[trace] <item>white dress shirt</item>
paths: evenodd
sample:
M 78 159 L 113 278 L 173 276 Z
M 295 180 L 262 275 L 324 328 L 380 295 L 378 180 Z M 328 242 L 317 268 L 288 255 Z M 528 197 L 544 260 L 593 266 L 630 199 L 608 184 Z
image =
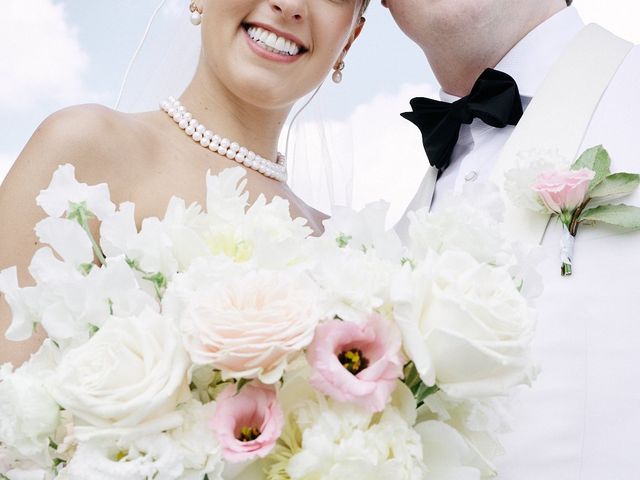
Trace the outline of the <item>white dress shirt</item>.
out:
M 561 278 L 559 256 L 560 225 L 554 222 L 544 236 L 545 259 L 539 269 L 545 283 L 545 290 L 537 303 L 540 317 L 533 351 L 542 371 L 533 388 L 521 391 L 514 412 L 514 432 L 502 438 L 507 454 L 497 461 L 499 479 L 514 480 L 640 480 L 640 232 L 629 232 L 600 224 L 593 226 L 581 225 L 576 238 L 573 276 Z M 603 96 L 586 133 L 581 151 L 602 143 L 612 155 L 612 172 L 640 173 L 640 48 L 635 47 L 627 57 Z M 495 68 L 513 76 L 519 85 L 525 108 L 564 49 L 584 26 L 575 9 L 570 7 L 557 14 L 527 35 Z M 447 191 L 459 191 L 465 182 L 488 179 L 501 150 L 514 128 L 495 129 L 476 120 L 470 125 L 464 125 L 450 165 L 438 181 L 433 206 L 434 210 Z M 640 206 L 640 191 L 617 202 Z M 457 98 L 442 93 L 443 100 L 452 101 Z

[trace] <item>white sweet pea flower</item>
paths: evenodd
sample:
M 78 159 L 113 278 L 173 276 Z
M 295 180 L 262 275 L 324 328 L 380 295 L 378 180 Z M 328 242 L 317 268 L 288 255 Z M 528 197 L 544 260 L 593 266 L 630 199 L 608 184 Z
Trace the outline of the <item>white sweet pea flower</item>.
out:
M 402 333 L 405 351 L 414 362 L 422 380 L 429 386 L 435 384 L 452 396 L 460 398 L 506 394 L 515 385 L 530 383 L 535 374 L 530 354 L 530 345 L 534 327 L 532 312 L 510 276 L 504 268 L 497 268 L 477 262 L 471 255 L 463 252 L 446 252 L 439 256 L 435 255 L 425 264 L 421 264 L 413 271 L 407 267 L 393 279 L 392 298 L 394 315 Z
M 51 217 L 61 217 L 70 212 L 70 203 L 78 204 L 84 202 L 89 210 L 100 220 L 108 216 L 114 211 L 115 207 L 111 200 L 108 186 L 104 183 L 93 186 L 78 182 L 75 177 L 75 166 L 68 164 L 59 166 L 54 173 L 50 184 L 47 189 L 41 191 L 36 200 L 37 204 Z
M 145 310 L 140 316 L 125 318 L 113 317 L 86 343 L 67 352 L 61 361 L 56 373 L 47 384 L 55 400 L 76 418 L 75 437 L 82 441 L 94 438 L 117 438 L 148 435 L 174 428 L 182 424 L 182 415 L 176 411 L 176 406 L 188 393 L 187 381 L 188 357 L 181 343 L 179 333 L 171 320 L 150 310 Z
M 249 194 L 245 190 L 247 181 L 245 168 L 239 167 L 234 167 L 223 170 L 218 175 L 212 175 L 208 171 L 206 180 L 207 190 L 207 198 L 206 203 L 208 215 L 220 220 L 228 222 L 236 222 L 244 216 L 248 201 Z
M 195 259 L 210 254 L 207 244 L 203 235 L 203 231 L 207 222 L 208 216 L 202 212 L 201 207 L 195 203 L 187 207 L 184 201 L 174 196 L 170 201 L 162 222 L 165 226 L 167 234 L 171 240 L 173 247 L 173 254 L 178 263 L 178 269 L 181 271 L 186 271 Z
M 72 220 L 48 217 L 39 222 L 35 227 L 35 231 L 41 243 L 50 245 L 63 260 L 77 268 L 81 265 L 93 262 L 94 254 L 92 244 L 88 235 L 78 223 Z
M 134 203 L 126 202 L 121 205 L 118 211 L 103 220 L 100 229 L 101 237 L 100 241 L 102 249 L 108 257 L 124 255 L 130 260 L 135 262 L 139 269 L 150 274 L 160 273 L 170 279 L 178 271 L 178 263 L 174 255 L 174 248 L 172 240 L 164 223 L 154 217 L 144 219 L 139 232 L 136 227 L 134 213 Z
M 389 208 L 389 203 L 382 201 L 367 204 L 362 210 L 356 212 L 349 207 L 335 206 L 331 217 L 323 222 L 325 230 L 322 237 L 334 245 L 338 245 L 364 251 L 374 249 L 379 257 L 394 262 L 400 261 L 403 256 L 403 248 L 399 237 L 394 229 L 387 229 L 385 223 Z
M 40 294 L 36 287 L 19 288 L 16 267 L 11 267 L 0 272 L 0 291 L 11 310 L 11 323 L 5 332 L 5 336 L 8 340 L 15 341 L 22 341 L 30 338 L 34 330 L 35 323 L 39 321 L 39 315 L 38 310 L 35 306 L 39 302 L 38 298 Z

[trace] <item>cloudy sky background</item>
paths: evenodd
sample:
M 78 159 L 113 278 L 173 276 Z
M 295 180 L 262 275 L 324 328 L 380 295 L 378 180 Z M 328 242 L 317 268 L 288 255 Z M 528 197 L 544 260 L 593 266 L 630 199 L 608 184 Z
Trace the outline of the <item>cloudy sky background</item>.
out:
M 96 102 L 113 107 L 127 65 L 158 0 L 113 0 L 98 2 L 79 0 L 3 0 L 0 4 L 0 162 L 0 180 L 4 175 L 38 124 L 52 112 L 72 104 Z M 331 174 L 355 179 L 354 191 L 347 191 L 341 186 L 332 194 L 336 200 L 350 201 L 358 206 L 375 197 L 399 199 L 399 205 L 408 200 L 419 181 L 424 165 L 412 127 L 398 116 L 412 96 L 436 94 L 438 88 L 420 52 L 396 27 L 387 11 L 373 0 L 364 33 L 348 57 L 343 83 L 336 87 L 328 81 L 317 104 L 306 117 L 312 120 L 322 117 L 321 128 L 326 137 L 317 137 L 318 126 L 297 128 L 298 135 L 311 128 L 305 145 L 296 140 L 295 155 L 328 155 L 338 162 L 345 155 L 356 158 L 352 171 Z M 585 22 L 596 21 L 621 36 L 640 44 L 640 6 L 636 0 L 574 0 Z M 394 170 L 394 182 L 390 183 L 388 173 L 372 172 L 366 166 L 373 157 L 386 161 L 402 161 L 405 168 Z M 302 175 L 313 176 L 321 173 L 306 169 L 294 171 L 294 179 Z M 326 192 L 308 192 L 310 201 Z M 392 188 L 393 184 L 406 186 L 402 189 Z M 321 138 L 331 138 L 328 146 Z

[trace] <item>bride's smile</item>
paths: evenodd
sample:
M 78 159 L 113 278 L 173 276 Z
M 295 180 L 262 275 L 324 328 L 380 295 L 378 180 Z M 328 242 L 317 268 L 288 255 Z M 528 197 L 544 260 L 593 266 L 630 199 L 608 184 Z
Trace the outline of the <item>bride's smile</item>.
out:
M 304 46 L 302 41 L 290 34 L 278 31 L 272 27 L 261 24 L 245 24 L 243 26 L 246 32 L 247 40 L 252 49 L 259 55 L 267 59 L 282 62 L 293 62 L 299 59 L 308 49 Z

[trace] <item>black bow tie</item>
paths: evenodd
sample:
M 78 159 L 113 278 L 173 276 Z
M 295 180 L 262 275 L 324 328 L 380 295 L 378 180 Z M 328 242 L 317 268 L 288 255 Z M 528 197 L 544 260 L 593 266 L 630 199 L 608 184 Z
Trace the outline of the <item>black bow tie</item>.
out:
M 519 91 L 515 80 L 505 73 L 490 69 L 486 69 L 475 83 L 470 94 L 452 103 L 419 97 L 412 99 L 410 103 L 413 111 L 400 114 L 405 118 L 415 124 L 422 133 L 424 147 L 430 163 L 438 169 L 440 173 L 449 166 L 451 155 L 459 137 L 461 124 L 471 124 L 474 118 L 478 118 L 487 124 L 499 128 L 517 124 L 523 113 Z

